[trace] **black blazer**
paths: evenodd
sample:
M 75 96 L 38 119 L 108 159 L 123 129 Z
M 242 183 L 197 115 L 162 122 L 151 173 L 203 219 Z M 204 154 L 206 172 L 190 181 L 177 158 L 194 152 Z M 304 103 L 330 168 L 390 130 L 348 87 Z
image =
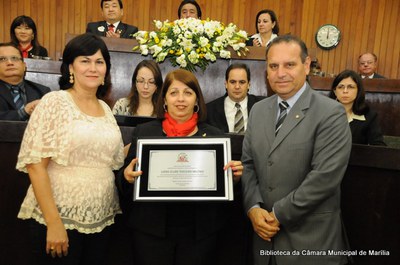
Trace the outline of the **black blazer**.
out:
M 87 24 L 87 27 L 86 32 L 89 33 L 93 33 L 99 36 L 101 36 L 105 37 L 106 35 L 107 30 L 108 30 L 106 21 L 101 21 L 97 22 L 91 22 Z M 133 38 L 131 35 L 137 32 L 138 28 L 134 26 L 130 25 L 120 22 L 116 30 L 117 31 L 121 31 L 121 35 L 120 33 L 121 38 Z M 103 27 L 104 29 L 103 31 L 99 31 L 99 27 Z
M 0 120 L 8 120 L 19 121 L 22 119 L 19 115 L 14 102 L 13 97 L 10 91 L 4 82 L 0 80 Z M 24 79 L 25 92 L 26 92 L 27 103 L 42 98 L 43 95 L 50 92 L 50 88 Z
M 373 79 L 380 78 L 387 78 L 377 73 L 374 73 L 373 78 Z
M 33 49 L 28 52 L 28 56 L 29 58 L 33 58 L 33 56 L 48 57 L 48 53 L 47 49 L 42 46 L 40 46 L 39 45 L 37 54 L 35 53 L 33 53 Z
M 201 239 L 215 232 L 222 227 L 227 217 L 225 212 L 219 209 L 228 203 L 222 202 L 133 202 L 133 185 L 127 182 L 124 177 L 123 172 L 126 167 L 136 155 L 136 142 L 138 137 L 145 136 L 165 136 L 163 132 L 161 120 L 156 120 L 150 122 L 138 125 L 135 129 L 132 138 L 132 143 L 125 161 L 124 165 L 119 171 L 116 176 L 116 184 L 119 192 L 121 205 L 129 226 L 146 233 L 162 237 L 166 236 L 166 229 L 167 223 L 174 219 L 187 219 L 192 220 L 195 226 L 196 235 L 196 239 Z M 220 136 L 224 134 L 219 129 L 204 123 L 198 123 L 198 133 L 195 135 Z M 179 206 L 183 206 L 181 212 Z M 177 216 L 171 216 L 174 212 Z
M 369 110 L 369 112 L 364 115 L 366 119 L 365 121 L 355 120 L 349 123 L 352 134 L 352 142 L 356 144 L 375 145 L 380 145 L 387 146 L 384 142 L 383 137 L 378 120 L 376 111 Z
M 224 109 L 224 101 L 227 96 L 227 94 L 225 94 L 225 95 L 210 102 L 206 104 L 207 108 L 207 123 L 220 129 L 224 131 L 222 132 L 228 133 L 229 129 Z M 248 111 L 250 114 L 250 111 L 254 104 L 259 101 L 265 98 L 265 97 L 248 94 Z

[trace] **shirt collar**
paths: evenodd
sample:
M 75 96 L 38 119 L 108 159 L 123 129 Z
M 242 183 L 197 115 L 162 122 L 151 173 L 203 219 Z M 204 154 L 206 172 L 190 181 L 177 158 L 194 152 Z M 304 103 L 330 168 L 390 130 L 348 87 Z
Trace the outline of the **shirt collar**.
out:
M 301 95 L 302 95 L 306 88 L 306 81 L 299 91 L 297 91 L 297 93 L 290 98 L 286 100 L 285 101 L 289 104 L 288 111 L 297 101 Z M 279 96 L 277 97 L 278 101 L 278 105 L 279 107 L 279 103 L 283 101 L 283 98 L 282 100 Z
M 368 76 L 362 75 L 361 74 L 362 79 L 373 79 L 374 73 Z
M 236 110 L 235 104 L 238 103 L 240 104 L 242 110 L 243 109 L 247 106 L 248 99 L 247 95 L 241 102 L 236 102 L 232 100 L 229 96 L 226 96 L 226 99 L 225 99 L 230 109 L 231 108 L 235 108 Z
M 366 119 L 364 115 L 359 115 L 355 114 L 352 112 L 348 117 L 348 121 L 349 123 L 353 121 L 354 120 L 365 121 Z

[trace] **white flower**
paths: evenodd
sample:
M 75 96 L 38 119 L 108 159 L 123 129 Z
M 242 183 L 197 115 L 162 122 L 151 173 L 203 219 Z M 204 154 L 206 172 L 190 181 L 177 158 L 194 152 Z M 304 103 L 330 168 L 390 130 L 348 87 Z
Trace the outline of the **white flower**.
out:
M 186 69 L 190 71 L 195 71 L 197 66 L 205 70 L 208 64 L 215 61 L 217 56 L 228 59 L 231 57 L 231 52 L 226 49 L 230 46 L 239 56 L 244 55 L 246 51 L 245 42 L 248 34 L 244 31 L 238 31 L 236 25 L 231 23 L 226 26 L 217 21 L 209 20 L 201 20 L 193 18 L 175 20 L 172 22 L 154 20 L 156 31 L 139 31 L 134 35 L 139 44 L 133 50 L 140 49 L 141 54 L 146 55 L 150 53 L 157 62 L 162 62 L 168 58 L 174 66 L 178 66 Z
M 225 50 L 221 50 L 220 53 L 220 57 L 225 59 L 229 59 L 231 57 L 231 53 L 229 51 Z
M 162 22 L 158 20 L 154 20 L 155 25 L 157 29 L 161 29 L 163 25 L 163 23 Z
M 198 60 L 199 56 L 195 51 L 191 51 L 188 57 L 189 61 L 194 64 L 198 63 Z
M 148 55 L 149 52 L 148 47 L 147 45 L 140 45 L 140 50 L 142 55 Z
M 185 55 L 183 54 L 179 56 L 176 60 L 176 61 L 180 66 L 184 68 L 185 67 L 187 66 L 187 63 L 185 59 Z
M 201 47 L 205 47 L 209 42 L 209 40 L 208 39 L 204 37 L 200 37 L 199 40 L 199 44 Z
M 100 26 L 96 29 L 100 32 L 104 32 L 105 31 L 105 27 L 104 26 Z

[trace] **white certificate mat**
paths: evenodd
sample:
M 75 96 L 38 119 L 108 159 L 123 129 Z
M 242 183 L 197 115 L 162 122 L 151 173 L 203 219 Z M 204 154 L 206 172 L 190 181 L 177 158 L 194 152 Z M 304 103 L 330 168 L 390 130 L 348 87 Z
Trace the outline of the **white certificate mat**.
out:
M 160 190 L 169 190 L 173 191 L 182 190 L 216 190 L 217 181 L 216 164 L 216 150 L 180 150 L 176 151 L 168 150 L 152 150 L 150 153 L 148 187 L 148 191 Z
M 137 201 L 168 201 L 193 200 L 216 201 L 233 200 L 233 182 L 231 169 L 223 170 L 224 166 L 231 160 L 231 152 L 230 137 L 224 137 L 208 138 L 202 137 L 178 137 L 168 138 L 165 137 L 161 138 L 140 138 L 137 142 L 137 152 L 138 162 L 135 169 L 143 172 L 141 176 L 137 178 L 134 184 L 134 194 L 133 199 Z

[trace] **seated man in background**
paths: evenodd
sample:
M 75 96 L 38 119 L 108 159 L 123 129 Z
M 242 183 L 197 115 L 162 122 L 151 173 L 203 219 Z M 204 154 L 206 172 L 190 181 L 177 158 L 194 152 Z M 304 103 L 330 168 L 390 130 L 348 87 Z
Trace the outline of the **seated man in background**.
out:
M 248 116 L 253 105 L 258 101 L 264 98 L 264 97 L 248 94 L 250 86 L 250 70 L 246 64 L 238 63 L 229 66 L 226 71 L 225 78 L 225 85 L 227 93 L 223 96 L 207 104 L 207 123 L 216 127 L 222 130 L 226 133 L 230 132 L 239 133 L 244 133 L 246 129 Z
M 0 43 L 0 120 L 6 120 L 23 121 L 28 120 L 42 96 L 50 91 L 50 88 L 24 79 L 26 67 L 21 52 L 15 44 L 11 43 Z
M 385 77 L 376 73 L 377 65 L 377 57 L 375 54 L 371 53 L 365 53 L 360 55 L 358 60 L 359 66 L 359 72 L 361 76 L 363 79 L 368 78 L 368 79 L 379 78 L 385 78 Z
M 90 32 L 100 36 L 106 37 L 119 38 L 133 38 L 132 34 L 136 33 L 139 29 L 137 27 L 120 22 L 123 15 L 123 4 L 121 0 L 101 0 L 102 15 L 105 21 L 92 22 L 87 24 L 86 32 Z
M 188 18 L 193 17 L 191 18 L 201 19 L 201 15 L 202 15 L 201 9 L 198 3 L 194 0 L 183 0 L 180 5 L 178 9 L 178 17 L 179 19 L 184 18 Z

